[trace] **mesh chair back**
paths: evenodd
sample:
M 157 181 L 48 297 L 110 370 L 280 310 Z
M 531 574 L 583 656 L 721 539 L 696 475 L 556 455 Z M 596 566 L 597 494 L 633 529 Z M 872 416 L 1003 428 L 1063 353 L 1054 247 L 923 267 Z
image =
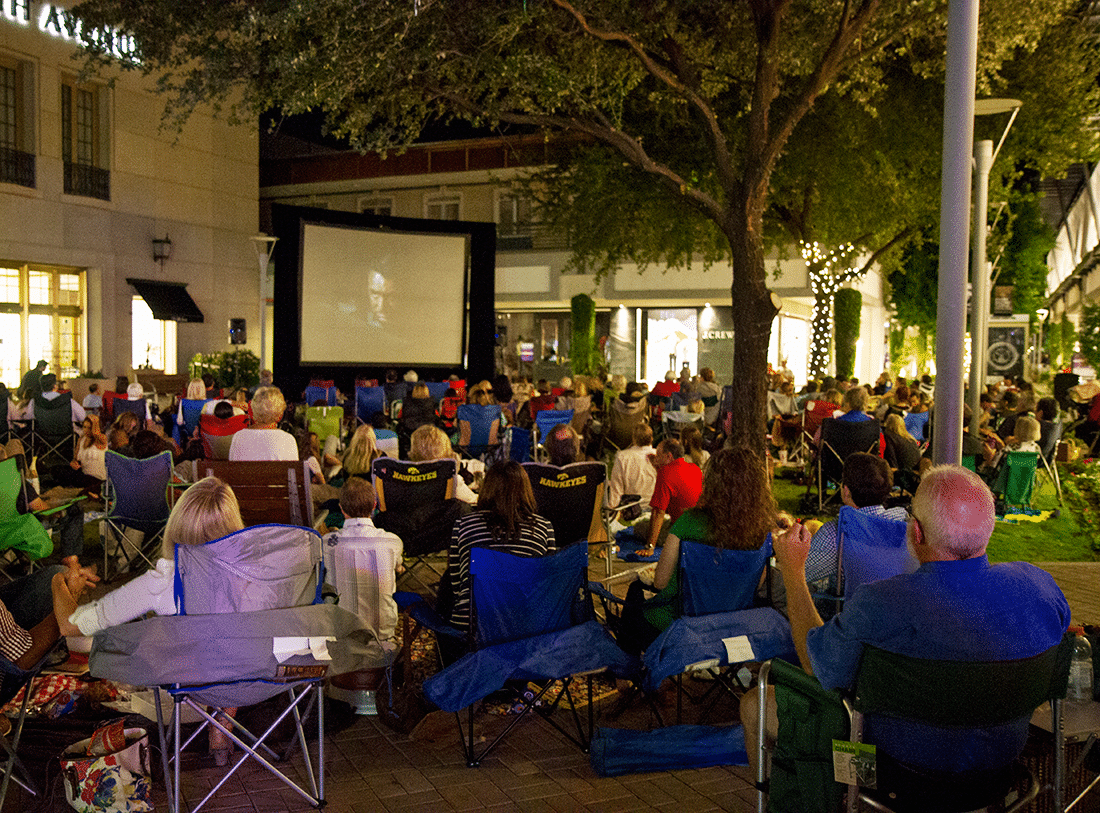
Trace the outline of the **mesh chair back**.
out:
M 46 399 L 42 394 L 35 396 L 34 405 L 35 435 L 54 441 L 74 436 L 74 429 L 71 406 L 72 398 L 71 393 L 63 393 L 52 399 Z
M 873 516 L 848 506 L 841 506 L 838 520 L 838 584 L 842 585 L 841 594 L 848 596 L 860 585 L 906 573 L 915 572 L 919 564 L 911 553 L 906 541 L 907 523 L 878 516 Z
M 469 569 L 472 595 L 471 621 L 477 647 L 519 640 L 562 630 L 582 620 L 576 615 L 585 604 L 580 600 L 587 577 L 588 556 L 585 547 L 575 546 L 539 557 L 526 557 L 487 548 L 471 548 Z
M 105 458 L 110 497 L 107 515 L 109 520 L 142 530 L 148 535 L 162 528 L 170 512 L 166 497 L 166 491 L 172 475 L 172 452 L 165 451 L 151 458 L 140 460 L 129 458 L 108 449 Z
M 747 609 L 753 606 L 756 589 L 771 554 L 771 539 L 770 534 L 757 550 L 720 549 L 710 545 L 689 540 L 681 540 L 680 560 L 683 608 L 684 615 L 699 616 Z
M 248 417 L 244 415 L 235 415 L 231 418 L 221 419 L 213 415 L 201 415 L 199 427 L 206 459 L 227 460 L 232 442 L 232 435 L 249 425 Z
M 116 418 L 123 413 L 128 412 L 134 414 L 138 419 L 140 427 L 144 428 L 147 414 L 147 403 L 144 398 L 133 400 L 118 398 L 114 402 L 114 414 Z
M 234 613 L 302 606 L 320 602 L 321 536 L 311 529 L 284 525 L 262 525 L 245 529 L 199 546 L 177 545 L 175 549 L 175 597 L 180 614 Z
M 207 402 L 207 399 L 182 399 L 181 403 L 182 417 L 184 422 L 182 428 L 186 438 L 190 438 L 198 427 L 202 410 Z
M 844 463 L 851 454 L 861 452 L 878 454 L 881 425 L 874 419 L 856 422 L 825 418 L 821 425 L 821 445 L 820 458 L 823 477 L 840 483 Z
M 229 484 L 233 489 L 239 502 L 242 518 L 247 526 L 274 523 L 309 527 L 313 525 L 313 504 L 310 486 L 310 471 L 305 461 L 248 461 L 204 460 L 197 463 L 200 477 L 215 476 Z
M 384 388 L 380 386 L 356 387 L 355 393 L 356 405 L 356 418 L 361 423 L 370 423 L 372 416 L 376 413 L 385 411 L 385 395 Z
M 574 463 L 562 467 L 532 462 L 522 464 L 532 485 L 538 513 L 550 521 L 554 529 L 556 544 L 560 549 L 584 539 L 592 543 L 608 541 L 601 519 L 601 511 L 606 478 L 605 463 L 595 461 Z

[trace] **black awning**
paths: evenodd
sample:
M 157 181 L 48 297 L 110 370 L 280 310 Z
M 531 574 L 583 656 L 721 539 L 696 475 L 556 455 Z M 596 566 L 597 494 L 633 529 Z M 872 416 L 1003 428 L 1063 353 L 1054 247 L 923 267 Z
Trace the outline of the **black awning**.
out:
M 155 319 L 165 321 L 194 322 L 203 323 L 204 316 L 186 290 L 186 283 L 156 281 L 143 279 L 127 278 L 127 282 L 133 286 L 149 307 Z

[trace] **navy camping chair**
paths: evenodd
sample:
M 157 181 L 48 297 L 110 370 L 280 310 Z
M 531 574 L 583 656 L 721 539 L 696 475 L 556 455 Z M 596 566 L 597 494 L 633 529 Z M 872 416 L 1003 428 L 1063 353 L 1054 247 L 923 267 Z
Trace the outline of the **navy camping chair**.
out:
M 105 492 L 106 510 L 106 531 L 104 541 L 104 578 L 108 579 L 123 567 L 134 567 L 141 559 L 150 566 L 154 565 L 170 510 L 167 500 L 167 490 L 172 474 L 172 452 L 165 451 L 151 458 L 140 460 L 129 458 L 108 449 L 105 456 L 107 473 Z M 144 536 L 138 544 L 133 541 L 127 532 L 140 532 Z M 111 541 L 116 541 L 115 562 L 111 561 Z
M 606 465 L 600 461 L 586 461 L 559 467 L 547 463 L 529 462 L 522 464 L 529 478 L 538 513 L 550 521 L 554 529 L 556 545 L 561 548 L 583 542 L 584 546 L 604 544 L 610 548 L 610 538 L 606 524 L 609 518 L 604 509 L 604 497 L 607 475 Z M 611 576 L 611 552 L 607 549 L 607 575 Z
M 816 482 L 818 493 L 818 512 L 823 511 L 825 504 L 839 499 L 844 464 L 848 457 L 858 452 L 878 455 L 881 435 L 881 427 L 878 421 L 873 419 L 858 422 L 846 421 L 833 418 L 824 418 L 821 423 L 820 447 L 817 454 L 816 477 L 808 484 L 807 495 Z M 837 486 L 832 495 L 828 495 L 828 487 L 831 482 Z
M 107 629 L 95 636 L 89 669 L 99 677 L 161 688 L 172 700 L 173 712 L 166 726 L 160 690 L 156 694 L 156 712 L 170 812 L 178 813 L 181 802 L 180 764 L 182 751 L 209 725 L 218 728 L 242 751 L 238 759 L 191 810 L 202 809 L 246 761 L 255 760 L 314 808 L 324 807 L 324 703 L 318 701 L 326 676 L 369 666 L 387 666 L 391 656 L 356 615 L 335 605 L 321 603 L 322 562 L 321 537 L 309 528 L 266 524 L 245 529 L 200 546 L 176 546 L 174 592 L 179 615 L 155 617 Z M 257 736 L 224 709 L 256 704 L 282 695 L 285 703 L 275 722 Z M 304 769 L 297 778 L 281 772 L 273 763 L 287 759 L 296 745 L 301 748 Z M 283 753 L 276 753 L 271 739 L 280 722 L 292 719 L 295 734 Z M 315 710 L 317 715 L 316 761 L 312 760 L 302 721 Z M 185 708 L 202 720 L 200 727 L 184 739 L 180 719 Z
M 177 422 L 173 422 L 173 436 L 178 445 L 185 446 L 188 440 L 192 438 L 199 426 L 202 410 L 206 403 L 207 399 L 181 399 L 180 404 L 184 422 L 182 426 Z
M 456 414 L 456 423 L 459 429 L 458 450 L 471 457 L 481 457 L 498 448 L 500 443 L 501 405 L 464 404 L 458 407 Z
M 355 392 L 356 405 L 355 410 L 357 422 L 361 424 L 369 424 L 374 413 L 385 413 L 385 397 L 384 388 L 379 386 L 371 387 L 356 387 Z
M 133 400 L 117 398 L 113 401 L 114 414 L 116 418 L 123 413 L 128 412 L 134 414 L 138 421 L 139 428 L 145 428 L 147 419 L 148 409 L 147 403 L 144 398 Z
M 836 581 L 831 583 L 827 592 L 815 595 L 815 599 L 824 601 L 825 606 L 818 605 L 820 610 L 826 611 L 831 601 L 834 614 L 840 611 L 845 600 L 861 585 L 902 574 L 915 572 L 919 564 L 910 551 L 906 539 L 908 523 L 862 512 L 849 506 L 841 506 L 837 522 Z
M 504 442 L 508 458 L 520 463 L 531 461 L 532 431 L 527 429 L 514 425 L 506 428 Z
M 311 406 L 315 405 L 317 401 L 324 401 L 324 405 L 329 406 L 336 406 L 336 389 L 331 382 L 326 382 L 325 386 L 312 383 L 304 389 L 304 395 L 305 402 L 307 406 Z
M 620 677 L 637 673 L 637 660 L 625 654 L 593 616 L 591 602 L 584 588 L 587 577 L 587 552 L 583 546 L 574 546 L 540 557 L 525 557 L 486 548 L 473 548 L 470 559 L 471 601 L 471 626 L 466 638 L 470 652 L 424 682 L 424 694 L 442 710 L 455 712 L 459 720 L 464 755 L 469 767 L 476 767 L 530 710 L 534 709 L 582 750 L 588 752 L 593 727 L 592 674 L 609 669 Z M 521 712 L 513 717 L 506 728 L 478 753 L 473 733 L 474 706 L 491 693 L 505 687 L 508 681 L 516 679 L 546 683 L 533 698 L 523 699 Z M 583 726 L 571 691 L 576 677 L 587 680 L 587 727 Z M 571 713 L 573 728 L 567 731 L 552 715 L 563 702 Z M 556 699 L 545 707 L 536 705 L 557 682 L 563 687 Z M 467 709 L 467 725 L 462 726 L 461 711 Z M 437 634 L 450 628 L 439 624 Z
M 450 382 L 424 382 L 429 390 L 430 397 L 437 402 L 441 401 L 445 397 L 447 390 L 451 388 Z
M 789 624 L 782 615 L 770 607 L 754 607 L 757 589 L 762 579 L 770 576 L 768 565 L 772 551 L 770 534 L 757 550 L 722 549 L 690 540 L 682 540 L 679 574 L 681 614 L 646 650 L 643 660 L 646 668 L 643 686 L 647 692 L 656 692 L 664 678 L 675 677 L 677 682 L 677 720 L 681 719 L 684 690 L 682 677 L 686 670 L 708 667 L 715 678 L 713 684 L 702 696 L 690 698 L 697 704 L 717 699 L 716 690 L 721 689 L 737 695 L 736 673 L 742 664 L 776 657 L 795 659 Z M 727 647 L 726 640 L 745 637 L 741 649 Z

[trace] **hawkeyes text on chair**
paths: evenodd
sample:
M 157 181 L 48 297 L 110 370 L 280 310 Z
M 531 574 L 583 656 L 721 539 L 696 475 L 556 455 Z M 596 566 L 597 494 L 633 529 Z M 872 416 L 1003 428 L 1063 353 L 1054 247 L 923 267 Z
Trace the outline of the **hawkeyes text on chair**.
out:
M 604 522 L 604 495 L 607 473 L 605 463 L 597 461 L 571 463 L 560 467 L 545 463 L 530 462 L 522 464 L 529 478 L 537 507 L 537 513 L 549 520 L 553 526 L 557 546 L 561 548 L 583 541 L 590 545 L 607 544 L 608 575 L 610 575 L 610 537 Z

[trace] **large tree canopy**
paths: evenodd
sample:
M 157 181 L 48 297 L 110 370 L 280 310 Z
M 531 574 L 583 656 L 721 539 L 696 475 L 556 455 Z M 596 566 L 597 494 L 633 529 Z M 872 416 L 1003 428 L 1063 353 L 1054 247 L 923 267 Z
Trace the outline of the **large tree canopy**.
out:
M 415 139 L 426 121 L 458 117 L 480 125 L 517 124 L 588 138 L 632 171 L 650 195 L 660 192 L 675 207 L 695 213 L 709 244 L 730 259 L 735 336 L 733 377 L 743 395 L 734 402 L 732 443 L 763 452 L 767 340 L 777 307 L 766 282 L 764 218 L 772 176 L 799 124 L 831 85 L 872 109 L 875 91 L 889 63 L 901 53 L 918 76 L 939 77 L 943 70 L 946 0 L 452 0 L 226 0 L 88 0 L 75 8 L 88 28 L 106 24 L 133 33 L 140 49 L 140 69 L 153 73 L 171 101 L 170 115 L 184 115 L 199 100 L 232 103 L 250 117 L 275 105 L 288 113 L 324 109 L 332 130 L 364 148 L 389 149 Z M 994 87 L 1001 65 L 1018 50 L 1031 50 L 1072 0 L 1033 0 L 1022 14 L 1018 0 L 986 0 L 983 4 L 978 88 Z M 670 250 L 684 252 L 682 240 Z

